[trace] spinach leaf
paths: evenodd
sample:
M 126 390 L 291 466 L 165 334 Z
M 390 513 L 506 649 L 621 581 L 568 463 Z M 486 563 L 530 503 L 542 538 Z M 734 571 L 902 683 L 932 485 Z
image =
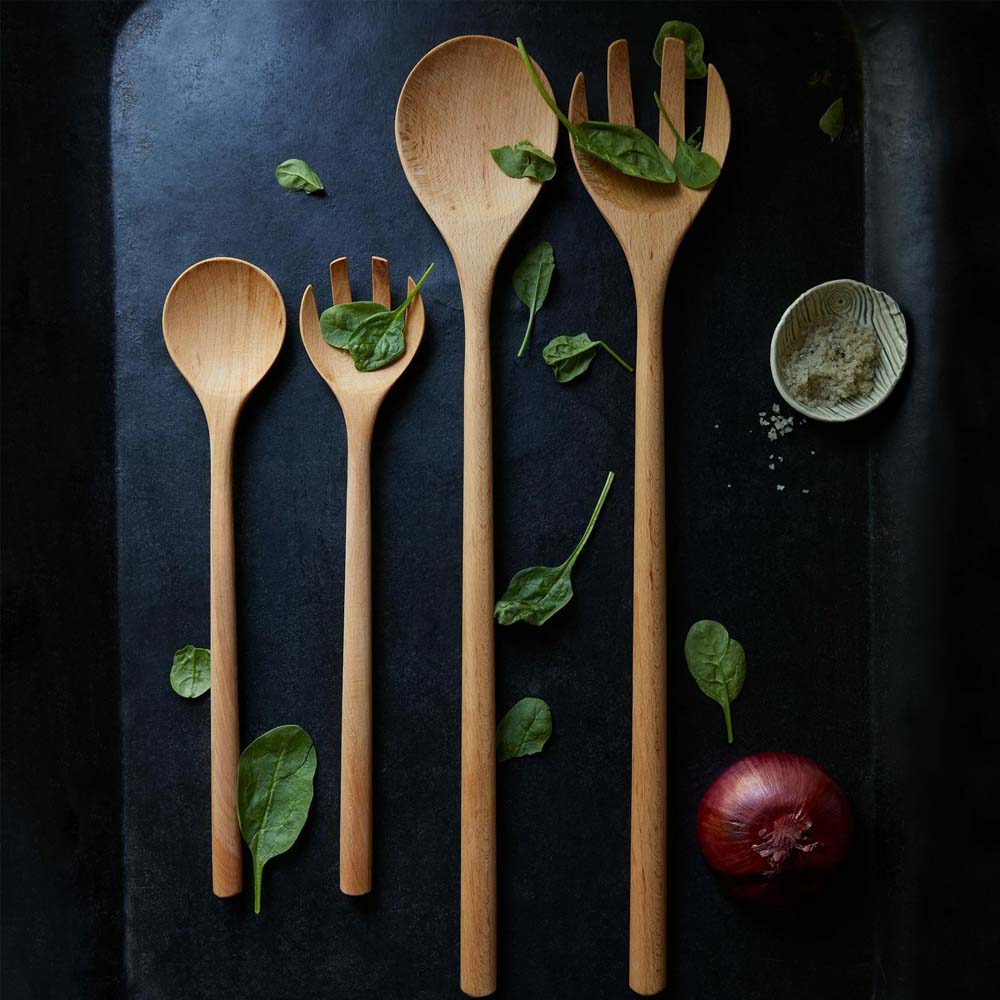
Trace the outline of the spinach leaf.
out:
M 496 737 L 498 761 L 502 762 L 513 758 L 536 754 L 540 752 L 551 735 L 552 729 L 551 711 L 543 700 L 532 697 L 526 697 L 517 702 L 504 716 L 498 725 Z
M 255 913 L 260 912 L 262 870 L 267 861 L 285 852 L 294 844 L 306 821 L 313 796 L 313 781 L 317 759 L 313 741 L 306 731 L 297 725 L 284 725 L 268 731 L 253 741 L 241 754 L 238 767 L 237 808 L 240 831 L 253 856 Z
M 542 98 L 568 131 L 577 148 L 607 163 L 624 174 L 660 183 L 672 183 L 676 178 L 674 167 L 653 139 L 634 126 L 587 120 L 576 125 L 572 124 L 544 88 L 520 38 L 516 41 L 522 59 L 532 81 Z
M 663 42 L 667 38 L 679 38 L 685 43 L 685 79 L 703 79 L 707 74 L 707 68 L 704 62 L 704 39 L 698 28 L 687 22 L 673 20 L 664 23 L 661 27 L 654 45 L 653 56 L 657 65 L 662 65 Z
M 552 370 L 557 381 L 561 383 L 569 382 L 586 371 L 596 355 L 599 347 L 603 347 L 615 360 L 631 373 L 634 369 L 615 352 L 603 340 L 593 341 L 586 332 L 571 336 L 560 336 L 553 339 L 543 349 L 543 358 Z
M 543 242 L 530 251 L 516 268 L 513 277 L 513 286 L 518 297 L 529 309 L 529 317 L 527 327 L 517 356 L 521 358 L 526 348 L 536 313 L 543 305 L 548 293 L 554 269 L 554 257 L 552 245 L 547 242 Z
M 830 137 L 831 142 L 836 141 L 843 133 L 845 115 L 843 97 L 836 100 L 828 107 L 819 120 L 819 129 Z
M 515 179 L 532 178 L 543 182 L 551 179 L 556 174 L 556 164 L 553 158 L 525 139 L 513 145 L 490 149 L 491 156 L 504 173 Z
M 209 690 L 211 685 L 210 670 L 210 650 L 188 645 L 175 652 L 170 677 L 170 685 L 177 694 L 186 698 L 197 698 Z
M 685 641 L 684 651 L 689 670 L 703 692 L 721 705 L 725 718 L 728 742 L 733 743 L 733 734 L 730 703 L 740 694 L 746 675 L 746 657 L 742 647 L 719 622 L 708 620 L 701 620 L 692 625 Z
M 654 92 L 653 96 L 660 113 L 675 136 L 676 146 L 674 165 L 680 181 L 688 188 L 699 189 L 709 186 L 718 178 L 721 169 L 719 163 L 710 155 L 686 141 L 678 134 L 657 93 Z
M 402 303 L 391 311 L 382 309 L 361 320 L 348 337 L 347 348 L 358 371 L 367 372 L 382 368 L 392 363 L 405 353 L 405 323 L 406 311 L 434 267 L 433 262 Z
M 304 160 L 292 158 L 285 161 L 278 165 L 275 170 L 275 175 L 278 182 L 283 188 L 294 191 L 303 191 L 308 194 L 324 190 L 324 185 L 318 176 Z
M 571 573 L 577 559 L 593 530 L 614 478 L 614 472 L 609 472 L 603 489 L 583 536 L 566 561 L 558 567 L 535 566 L 524 569 L 515 574 L 501 598 L 496 603 L 494 613 L 497 620 L 501 625 L 508 625 L 518 621 L 540 626 L 566 605 L 573 596 Z
M 357 301 L 333 306 L 323 311 L 320 318 L 321 333 L 325 341 L 333 347 L 347 349 L 350 337 L 362 322 L 377 313 L 388 312 L 381 304 L 369 301 Z
M 583 151 L 608 163 L 620 172 L 627 175 L 659 183 L 672 183 L 677 179 L 674 167 L 655 141 L 633 126 L 587 120 L 574 127 L 573 137 L 575 145 Z

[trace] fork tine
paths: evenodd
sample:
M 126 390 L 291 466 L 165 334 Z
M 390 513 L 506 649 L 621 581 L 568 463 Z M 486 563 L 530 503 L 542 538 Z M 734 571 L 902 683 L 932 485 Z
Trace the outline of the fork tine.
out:
M 390 309 L 390 289 L 389 266 L 386 259 L 374 256 L 371 258 L 372 280 L 372 300 L 387 309 Z
M 577 124 L 589 118 L 586 94 L 586 87 L 583 73 L 578 73 L 575 79 L 569 103 L 568 117 L 573 124 Z
M 684 109 L 685 68 L 684 61 L 684 41 L 674 38 L 666 38 L 663 45 L 660 90 L 660 99 L 680 136 L 685 136 Z M 676 152 L 676 142 L 674 136 L 667 123 L 660 114 L 659 119 L 659 145 L 666 155 L 672 159 Z
M 324 344 L 320 328 L 319 314 L 312 285 L 310 284 L 305 290 L 300 304 L 299 319 L 300 334 L 304 345 L 312 358 L 314 346 Z
M 703 150 L 711 155 L 722 165 L 725 159 L 729 144 L 731 124 L 730 108 L 727 94 L 723 81 L 714 66 L 710 64 L 708 68 L 708 81 L 703 146 Z
M 342 257 L 332 261 L 329 267 L 332 299 L 334 305 L 351 302 L 352 298 L 346 257 Z
M 413 333 L 417 333 L 422 334 L 424 321 L 424 309 L 421 295 L 418 293 L 408 309 L 406 316 L 406 333 L 408 337 Z M 407 290 L 407 295 L 414 290 L 416 284 L 411 275 L 408 279 Z
M 610 45 L 607 52 L 607 88 L 609 121 L 613 123 L 634 126 L 635 122 L 630 74 L 628 46 L 626 39 L 619 39 Z

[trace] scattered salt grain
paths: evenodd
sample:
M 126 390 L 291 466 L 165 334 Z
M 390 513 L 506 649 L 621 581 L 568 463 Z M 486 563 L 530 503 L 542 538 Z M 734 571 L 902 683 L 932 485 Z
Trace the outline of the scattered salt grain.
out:
M 785 487 L 785 486 L 780 484 L 776 486 L 777 491 L 784 491 Z
M 769 463 L 768 467 L 770 470 L 774 470 L 775 469 L 775 465 L 772 461 L 771 463 Z

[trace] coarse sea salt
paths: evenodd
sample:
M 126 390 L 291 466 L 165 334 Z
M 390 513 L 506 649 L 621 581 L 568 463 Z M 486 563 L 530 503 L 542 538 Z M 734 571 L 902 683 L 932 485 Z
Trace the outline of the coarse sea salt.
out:
M 869 394 L 874 387 L 874 376 L 880 353 L 878 336 L 872 327 L 845 316 L 824 316 L 813 321 L 806 329 L 802 341 L 782 362 L 782 375 L 789 392 L 804 404 L 819 406 L 832 406 L 852 398 Z

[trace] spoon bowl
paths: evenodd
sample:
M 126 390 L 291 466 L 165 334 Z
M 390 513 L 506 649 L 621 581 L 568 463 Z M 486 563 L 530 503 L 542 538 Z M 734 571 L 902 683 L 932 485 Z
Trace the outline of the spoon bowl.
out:
M 542 187 L 537 181 L 510 178 L 497 167 L 489 153 L 490 149 L 527 139 L 549 154 L 554 151 L 560 124 L 539 99 L 514 45 L 493 37 L 474 35 L 453 38 L 428 52 L 410 72 L 399 98 L 396 116 L 397 148 L 408 182 L 454 253 L 471 238 L 480 247 L 485 227 L 502 249 Z
M 199 399 L 208 423 L 211 454 L 210 513 L 211 785 L 212 863 L 214 894 L 225 898 L 239 893 L 242 886 L 242 849 L 236 803 L 239 744 L 236 637 L 235 561 L 233 529 L 232 463 L 235 429 L 243 402 L 275 361 L 285 334 L 285 311 L 281 296 L 272 279 L 255 265 L 233 258 L 210 258 L 188 268 L 177 278 L 166 297 L 162 317 L 164 338 L 170 356 Z
M 278 288 L 266 273 L 252 264 L 235 258 L 218 257 L 205 260 L 191 266 L 178 277 L 167 295 L 163 310 L 163 328 L 166 345 L 172 359 L 206 409 L 227 402 L 240 404 L 273 364 L 284 338 L 285 328 L 285 308 Z

